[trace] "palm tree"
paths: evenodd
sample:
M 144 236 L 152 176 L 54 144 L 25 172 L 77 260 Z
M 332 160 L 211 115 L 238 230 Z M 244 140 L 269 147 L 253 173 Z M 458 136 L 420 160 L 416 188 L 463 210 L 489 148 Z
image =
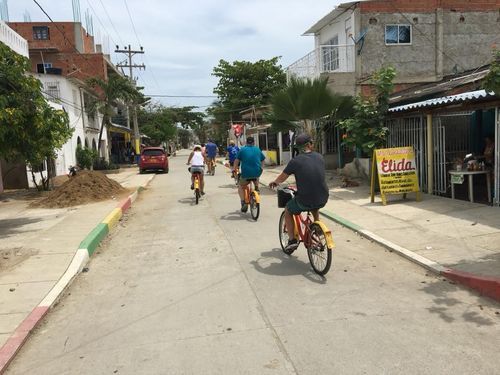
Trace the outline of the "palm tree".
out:
M 120 101 L 127 103 L 141 104 L 145 99 L 142 93 L 126 78 L 115 74 L 109 76 L 107 81 L 97 77 L 90 78 L 87 82 L 90 87 L 100 90 L 100 100 L 94 103 L 95 106 L 103 115 L 102 123 L 100 127 L 98 142 L 98 153 L 100 152 L 101 146 L 101 142 L 103 130 L 106 126 L 111 125 L 111 118 L 113 114 L 113 105 Z
M 268 114 L 267 118 L 272 122 L 275 130 L 301 129 L 309 134 L 314 138 L 316 134 L 316 130 L 313 125 L 315 121 L 322 119 L 326 117 L 339 119 L 349 116 L 352 111 L 353 104 L 352 97 L 339 95 L 331 92 L 328 86 L 328 78 L 306 79 L 291 78 L 286 88 L 274 94 L 271 99 L 272 113 Z

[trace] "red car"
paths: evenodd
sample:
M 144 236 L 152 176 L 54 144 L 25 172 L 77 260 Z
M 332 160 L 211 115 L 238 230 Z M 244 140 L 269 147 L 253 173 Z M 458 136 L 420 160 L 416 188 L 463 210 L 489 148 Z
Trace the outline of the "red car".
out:
M 169 169 L 168 162 L 168 155 L 165 150 L 161 147 L 146 147 L 142 150 L 140 159 L 139 164 L 140 173 L 143 173 L 147 170 L 161 170 L 165 173 L 168 173 Z

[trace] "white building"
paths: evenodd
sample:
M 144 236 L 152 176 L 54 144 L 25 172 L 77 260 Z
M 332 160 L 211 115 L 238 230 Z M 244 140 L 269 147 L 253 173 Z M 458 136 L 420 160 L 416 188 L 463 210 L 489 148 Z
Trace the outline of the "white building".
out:
M 92 112 L 88 105 L 92 96 L 92 94 L 84 89 L 84 84 L 78 80 L 55 74 L 34 74 L 34 76 L 42 82 L 44 95 L 52 106 L 57 109 L 62 109 L 68 114 L 70 126 L 74 129 L 73 135 L 60 150 L 57 151 L 57 158 L 55 162 L 55 169 L 56 175 L 63 175 L 68 173 L 69 167 L 77 164 L 76 159 L 76 151 L 78 144 L 85 148 L 91 148 L 97 151 L 98 147 L 99 130 L 102 122 L 102 115 L 96 111 Z M 107 143 L 107 132 L 103 131 L 101 142 L 100 156 L 108 160 Z M 32 183 L 31 178 L 31 171 L 28 169 L 30 185 Z

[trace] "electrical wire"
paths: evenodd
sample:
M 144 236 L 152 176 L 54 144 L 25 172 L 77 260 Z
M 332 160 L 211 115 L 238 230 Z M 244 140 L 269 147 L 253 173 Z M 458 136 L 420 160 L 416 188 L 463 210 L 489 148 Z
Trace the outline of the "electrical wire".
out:
M 123 0 L 126 9 L 135 35 L 138 42 L 141 47 L 142 43 L 136 30 L 136 28 L 132 18 L 131 13 L 128 6 L 127 0 Z M 145 53 L 144 58 L 146 64 L 151 68 L 147 71 L 152 73 L 151 74 L 153 81 L 157 87 L 157 88 L 161 90 L 161 89 L 160 85 L 159 85 L 153 70 L 147 58 L 147 56 Z M 139 69 L 139 74 L 141 73 Z
M 72 42 L 67 37 L 65 33 L 59 26 L 50 16 L 45 10 L 39 3 L 37 0 L 33 0 L 33 1 L 40 9 L 46 16 L 51 22 L 54 26 L 61 34 L 66 42 L 70 43 L 69 44 L 77 53 L 78 54 L 83 57 L 83 59 L 87 65 L 89 67 L 92 69 L 100 67 L 96 64 L 98 63 L 91 64 L 89 60 L 89 57 L 84 54 L 81 53 Z M 80 70 L 80 73 L 89 77 L 93 77 L 93 76 Z

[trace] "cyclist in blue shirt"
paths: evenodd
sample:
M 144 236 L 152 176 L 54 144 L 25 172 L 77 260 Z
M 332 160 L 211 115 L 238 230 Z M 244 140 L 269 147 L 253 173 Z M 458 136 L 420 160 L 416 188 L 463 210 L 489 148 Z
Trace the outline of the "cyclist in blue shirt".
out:
M 238 190 L 241 202 L 241 211 L 245 213 L 248 209 L 248 206 L 245 202 L 245 198 L 244 187 L 249 184 L 251 179 L 257 179 L 254 185 L 256 190 L 258 190 L 258 179 L 262 173 L 264 164 L 265 157 L 261 150 L 254 145 L 254 138 L 250 136 L 251 137 L 247 137 L 246 146 L 240 149 L 234 162 L 234 168 L 233 173 L 238 173 L 239 166 L 241 165 L 241 173 Z
M 237 146 L 236 145 L 234 140 L 232 140 L 231 139 L 230 144 L 227 148 L 227 158 L 229 161 L 230 168 L 232 172 L 232 177 L 234 177 L 233 166 L 234 166 L 234 162 L 236 158 L 239 151 L 239 147 Z
M 215 160 L 217 153 L 217 146 L 210 138 L 205 146 L 205 151 L 207 159 L 208 170 L 208 174 L 209 173 L 213 174 L 213 171 L 215 167 Z

